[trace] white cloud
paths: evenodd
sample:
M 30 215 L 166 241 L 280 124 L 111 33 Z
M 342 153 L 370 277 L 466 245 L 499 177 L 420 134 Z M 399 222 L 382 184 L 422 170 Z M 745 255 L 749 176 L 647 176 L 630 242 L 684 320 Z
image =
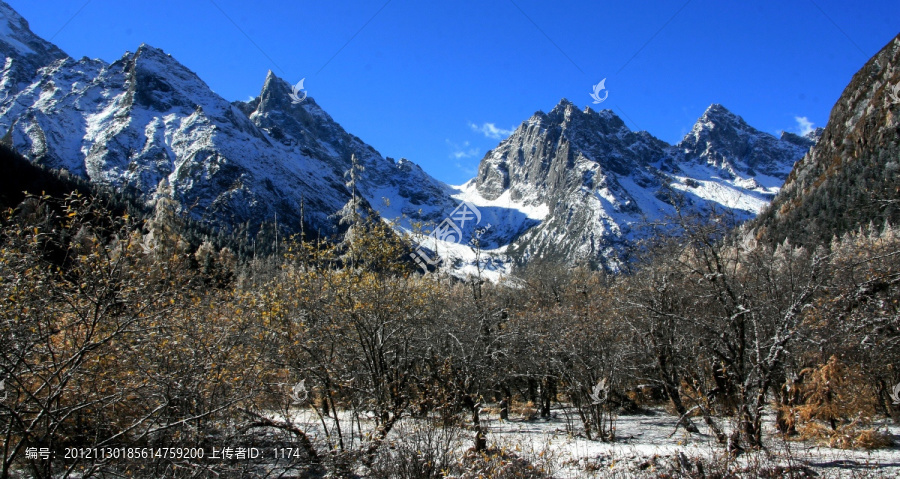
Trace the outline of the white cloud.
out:
M 461 144 L 457 144 L 447 139 L 446 143 L 450 146 L 451 150 L 450 157 L 457 159 L 473 158 L 479 156 L 479 149 L 471 146 L 469 142 L 465 141 Z
M 473 131 L 482 133 L 485 137 L 498 140 L 510 135 L 514 130 L 514 128 L 506 129 L 499 128 L 493 123 L 486 122 L 479 126 L 477 124 L 469 122 L 469 126 Z
M 800 135 L 806 135 L 814 130 L 812 122 L 807 119 L 809 118 L 805 117 L 795 117 L 795 121 L 797 122 L 797 128 Z

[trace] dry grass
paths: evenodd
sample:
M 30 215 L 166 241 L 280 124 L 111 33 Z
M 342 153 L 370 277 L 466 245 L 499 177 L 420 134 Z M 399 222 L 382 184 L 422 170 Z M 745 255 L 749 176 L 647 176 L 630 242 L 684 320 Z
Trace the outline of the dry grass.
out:
M 884 432 L 869 428 L 861 429 L 856 422 L 843 425 L 834 430 L 820 422 L 806 422 L 798 428 L 799 440 L 812 441 L 825 446 L 842 449 L 864 449 L 869 450 L 893 447 L 893 442 L 892 436 Z
M 510 407 L 510 414 L 520 416 L 528 420 L 532 420 L 536 418 L 538 414 L 538 410 L 532 401 L 521 403 L 513 401 Z

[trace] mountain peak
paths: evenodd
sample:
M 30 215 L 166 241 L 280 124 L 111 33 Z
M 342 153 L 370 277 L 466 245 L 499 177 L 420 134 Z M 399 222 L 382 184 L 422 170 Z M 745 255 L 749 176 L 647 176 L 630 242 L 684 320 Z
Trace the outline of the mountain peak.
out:
M 265 78 L 263 84 L 263 91 L 272 90 L 270 89 L 276 88 L 277 85 L 285 85 L 288 83 L 282 79 L 275 74 L 272 70 L 268 70 Z
M 153 46 L 146 43 L 142 42 L 139 46 L 136 52 L 137 54 L 144 53 L 157 53 L 167 55 L 162 49 Z
M 745 120 L 717 102 L 708 107 L 677 147 L 686 158 L 698 163 L 717 167 L 723 175 L 734 177 L 743 175 L 749 177 L 761 173 L 775 178 L 784 179 L 795 161 L 801 157 L 812 143 L 796 136 L 784 135 L 779 139 L 768 133 L 762 132 L 747 124 Z
M 722 105 L 717 103 L 713 103 L 705 110 L 701 118 L 712 119 L 729 118 L 727 119 L 739 118 L 739 117 Z
M 118 61 L 129 62 L 133 62 L 138 61 L 142 63 L 150 62 L 170 66 L 176 66 L 180 69 L 188 69 L 170 55 L 161 49 L 145 43 L 141 43 L 135 51 L 126 51 Z
M 286 80 L 280 77 L 271 70 L 268 70 L 263 85 L 263 91 L 275 89 L 278 92 L 290 92 L 294 86 Z
M 721 129 L 726 129 L 738 131 L 746 131 L 754 135 L 760 132 L 752 127 L 740 116 L 732 112 L 722 105 L 717 103 L 712 103 L 704 112 L 695 124 L 693 133 L 697 133 L 698 131 L 709 130 L 716 128 Z
M 328 118 L 328 122 L 333 120 L 323 111 L 318 106 L 311 96 L 305 96 L 301 103 L 297 104 L 292 101 L 291 94 L 294 86 L 284 79 L 278 76 L 271 70 L 269 70 L 264 81 L 260 97 L 265 103 L 264 108 L 269 109 L 273 108 L 280 109 L 287 109 L 292 106 L 298 106 L 302 109 L 311 111 L 315 111 L 317 115 L 323 115 Z
M 822 136 L 824 132 L 825 128 L 823 127 L 818 127 L 801 136 L 814 142 L 818 142 L 818 141 Z
M 6 3 L 0 0 L 0 14 L 2 14 L 4 19 L 9 23 L 13 23 L 17 24 L 21 28 L 29 28 L 28 22 L 11 7 Z
M 546 115 L 553 118 L 567 121 L 577 118 L 587 118 L 603 120 L 614 123 L 616 125 L 620 124 L 624 126 L 624 123 L 612 109 L 593 110 L 588 106 L 581 110 L 572 102 L 566 98 L 562 98 Z M 537 112 L 538 116 L 544 113 Z
M 782 131 L 779 139 L 782 141 L 788 142 L 802 147 L 809 148 L 815 144 L 817 140 L 817 137 L 812 136 L 814 132 L 811 132 L 806 135 L 800 135 L 786 131 Z
M 0 55 L 11 58 L 21 65 L 16 73 L 16 81 L 29 81 L 39 68 L 49 65 L 59 59 L 68 58 L 67 54 L 51 43 L 34 34 L 30 29 L 27 21 L 6 3 L 0 0 Z
M 557 105 L 552 108 L 548 115 L 563 114 L 570 110 L 578 110 L 574 103 L 565 98 L 562 98 Z
M 609 109 L 594 110 L 589 107 L 586 107 L 583 113 L 588 115 L 595 116 L 601 119 L 608 121 L 613 121 L 617 123 L 624 125 L 624 122 L 613 110 Z

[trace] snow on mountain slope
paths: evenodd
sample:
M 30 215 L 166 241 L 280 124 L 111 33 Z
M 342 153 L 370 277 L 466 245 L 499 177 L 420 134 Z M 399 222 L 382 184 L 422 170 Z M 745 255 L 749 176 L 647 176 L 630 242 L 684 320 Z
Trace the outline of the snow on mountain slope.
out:
M 15 105 L 0 115 L 0 126 L 10 130 L 13 145 L 35 161 L 54 168 L 64 168 L 100 184 L 134 192 L 149 202 L 159 192 L 168 191 L 180 204 L 191 208 L 197 217 L 222 227 L 255 219 L 273 218 L 278 212 L 285 222 L 299 225 L 299 195 L 292 194 L 297 191 L 322 192 L 315 199 L 324 207 L 337 209 L 345 202 L 346 194 L 337 177 L 319 177 L 303 166 L 302 157 L 280 148 L 227 101 L 217 96 L 196 75 L 160 50 L 143 44 L 135 53 L 129 53 L 109 66 L 98 60 L 66 60 L 41 69 L 35 81 L 16 95 Z M 328 215 L 318 215 L 319 223 Z
M 416 235 L 427 263 L 443 257 L 445 267 L 457 274 L 475 271 L 476 250 L 466 243 L 477 236 L 490 275 L 507 274 L 512 263 L 543 257 L 573 264 L 614 267 L 624 245 L 640 236 L 639 225 L 675 212 L 676 206 L 695 211 L 716 207 L 746 218 L 756 215 L 778 190 L 793 165 L 816 140 L 785 133 L 780 139 L 754 129 L 720 105 L 711 105 L 680 144 L 671 146 L 646 132 L 633 132 L 611 111 L 580 110 L 564 99 L 548 113 L 537 112 L 482 159 L 476 179 L 454 188 L 434 179 L 409 160 L 384 158 L 375 149 L 342 128 L 312 97 L 292 103 L 290 84 L 269 72 L 256 99 L 231 103 L 215 94 L 195 73 L 159 49 L 144 44 L 111 64 L 85 58 L 77 61 L 28 30 L 27 22 L 0 0 L 0 51 L 6 56 L 0 87 L 9 97 L 0 103 L 0 125 L 9 143 L 36 163 L 67 170 L 97 183 L 132 192 L 151 204 L 160 195 L 170 196 L 197 219 L 222 228 L 254 230 L 262 222 L 274 222 L 294 233 L 302 227 L 328 235 L 339 232 L 335 215 L 351 198 L 343 179 L 354 154 L 365 169 L 357 186 L 365 201 L 400 230 Z M 458 227 L 449 220 L 460 208 L 479 218 Z
M 780 139 L 752 128 L 742 119 L 720 105 L 711 105 L 679 145 L 671 146 L 645 132 L 633 132 L 611 111 L 580 110 L 564 99 L 548 113 L 537 112 L 483 159 L 473 186 L 478 194 L 469 196 L 477 207 L 507 196 L 511 209 L 527 207 L 547 212 L 538 225 L 512 234 L 505 252 L 515 261 L 521 263 L 537 257 L 614 268 L 624 245 L 640 236 L 638 226 L 674 214 L 676 210 L 703 211 L 712 208 L 733 212 L 742 220 L 754 216 L 772 199 L 794 164 L 810 146 Z
M 0 94 L 10 94 L 32 78 L 38 69 L 54 62 L 69 57 L 64 52 L 54 45 L 42 39 L 30 31 L 28 22 L 4 2 L 0 2 L 0 54 L 6 58 L 3 68 L 3 80 L 0 84 Z
M 510 191 L 506 191 L 498 197 L 491 199 L 485 198 L 477 189 L 474 179 L 462 185 L 455 187 L 452 193 L 455 208 L 461 205 L 474 206 L 479 216 L 461 226 L 461 234 L 447 238 L 433 232 L 439 225 L 433 224 L 424 232 L 401 228 L 423 247 L 427 249 L 427 257 L 441 260 L 443 266 L 456 276 L 479 275 L 492 281 L 498 281 L 512 272 L 512 264 L 507 254 L 507 248 L 511 240 L 526 232 L 530 228 L 540 224 L 547 216 L 549 212 L 546 206 L 521 200 L 512 200 Z M 444 218 L 454 220 L 452 211 L 443 214 Z M 477 245 L 472 241 L 477 238 Z
M 340 177 L 351 167 L 351 155 L 355 154 L 364 169 L 358 189 L 367 201 L 386 219 L 399 219 L 402 224 L 408 225 L 411 220 L 436 221 L 445 209 L 454 207 L 448 196 L 453 192 L 448 186 L 430 176 L 416 164 L 405 159 L 396 160 L 382 157 L 376 150 L 342 128 L 309 97 L 298 105 L 292 104 L 289 95 L 292 86 L 269 72 L 260 96 L 250 102 L 236 102 L 237 107 L 246 113 L 255 125 L 285 147 L 298 150 L 307 156 L 319 159 L 323 164 L 319 166 Z
M 564 99 L 548 113 L 537 112 L 483 158 L 476 178 L 458 187 L 454 199 L 471 204 L 480 212 L 481 221 L 464 227 L 459 242 L 455 236 L 446 241 L 439 234 L 421 238 L 423 245 L 458 274 L 477 272 L 475 249 L 466 243 L 476 237 L 475 228 L 487 228 L 479 234 L 483 275 L 493 279 L 510 272 L 512 266 L 538 258 L 617 269 L 626 245 L 643 235 L 641 225 L 681 212 L 689 213 L 715 210 L 732 213 L 741 220 L 756 216 L 772 199 L 795 163 L 814 143 L 813 139 L 785 135 L 780 139 L 755 129 L 720 105 L 711 105 L 680 144 L 671 146 L 645 132 L 633 132 L 611 111 L 580 110 Z
M 269 72 L 259 97 L 251 102 L 229 102 L 217 95 L 193 72 L 162 51 L 145 44 L 111 64 L 89 58 L 76 61 L 28 31 L 26 22 L 0 1 L 0 47 L 7 57 L 2 84 L 12 91 L 11 98 L 0 106 L 0 124 L 14 147 L 34 161 L 54 168 L 63 168 L 99 184 L 133 192 L 151 204 L 159 194 L 170 195 L 198 220 L 229 229 L 245 223 L 251 231 L 262 222 L 277 222 L 288 231 L 299 232 L 301 224 L 328 235 L 336 232 L 336 214 L 351 197 L 342 177 L 355 153 L 367 170 L 359 189 L 366 199 L 388 217 L 435 218 L 452 203 L 449 188 L 408 161 L 386 159 L 364 142 L 346 132 L 310 97 L 298 105 L 290 103 L 290 85 Z M 24 63 L 35 67 L 26 81 L 19 81 L 23 68 L 11 68 Z

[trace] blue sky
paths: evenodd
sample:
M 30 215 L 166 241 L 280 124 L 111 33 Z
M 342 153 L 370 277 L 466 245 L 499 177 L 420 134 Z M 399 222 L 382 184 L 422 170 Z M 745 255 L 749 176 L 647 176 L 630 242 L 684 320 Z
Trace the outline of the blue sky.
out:
M 564 97 L 582 107 L 611 108 L 634 130 L 644 130 L 672 144 L 680 140 L 710 103 L 721 103 L 764 132 L 799 131 L 805 121 L 824 127 L 832 107 L 853 74 L 900 30 L 900 8 L 895 1 L 798 0 L 745 2 L 714 0 L 622 2 L 519 0 L 428 2 L 408 0 L 324 1 L 157 0 L 152 2 L 105 0 L 5 0 L 29 21 L 33 31 L 77 58 L 84 56 L 112 61 L 146 43 L 165 50 L 204 79 L 212 89 L 228 100 L 247 99 L 258 94 L 268 69 L 293 84 L 304 78 L 307 92 L 344 127 L 389 157 L 411 159 L 439 179 L 456 185 L 472 177 L 482 156 L 536 110 L 548 111 Z M 591 87 L 604 78 L 609 97 L 599 105 L 592 104 Z

